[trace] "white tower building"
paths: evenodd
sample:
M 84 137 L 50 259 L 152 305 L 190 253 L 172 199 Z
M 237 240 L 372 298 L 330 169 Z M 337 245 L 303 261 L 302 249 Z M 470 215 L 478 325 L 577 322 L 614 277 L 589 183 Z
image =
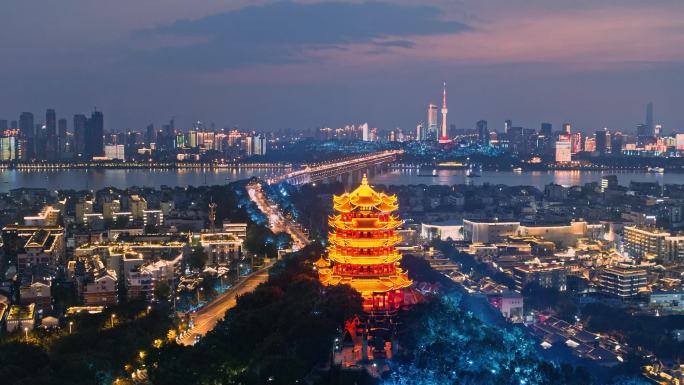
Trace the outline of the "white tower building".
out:
M 447 125 L 447 112 L 448 112 L 446 100 L 446 82 L 444 82 L 443 93 L 443 104 L 441 110 L 442 118 L 440 134 L 439 139 L 439 143 L 447 143 L 450 141 L 448 136 Z

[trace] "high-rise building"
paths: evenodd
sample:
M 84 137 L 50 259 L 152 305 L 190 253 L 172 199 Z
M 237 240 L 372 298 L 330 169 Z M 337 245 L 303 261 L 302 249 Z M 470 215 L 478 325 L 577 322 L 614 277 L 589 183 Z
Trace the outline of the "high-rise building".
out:
M 197 148 L 198 146 L 198 134 L 196 130 L 190 130 L 188 133 L 188 146 L 191 148 Z
M 112 145 L 105 145 L 104 148 L 105 154 L 104 152 L 105 157 L 110 159 L 117 160 L 125 160 L 125 146 L 122 144 L 114 144 Z
M 18 137 L 11 135 L 0 137 L 0 161 L 12 161 L 18 159 Z
M 19 122 L 19 126 L 20 132 L 22 137 L 26 139 L 26 159 L 33 159 L 35 156 L 34 150 L 35 148 L 35 134 L 34 117 L 31 112 L 24 112 L 20 114 Z
M 85 152 L 87 117 L 82 114 L 76 114 L 73 118 L 73 131 L 74 136 L 73 151 L 76 157 L 85 156 Z
M 489 144 L 489 135 L 488 124 L 486 120 L 479 120 L 476 124 L 477 131 L 478 135 L 478 140 L 480 144 L 487 145 Z
M 442 119 L 439 140 L 440 143 L 448 143 L 449 141 L 447 119 L 447 114 L 448 112 L 446 100 L 446 82 L 444 82 L 443 91 L 443 104 L 441 109 Z
M 8 130 L 8 121 L 3 119 L 1 120 L 0 121 L 0 131 L 3 131 Z
M 45 124 L 46 129 L 45 136 L 45 157 L 50 160 L 54 160 L 57 155 L 57 147 L 58 143 L 57 138 L 57 126 L 56 113 L 54 109 L 47 109 L 46 113 Z
M 571 135 L 571 124 L 569 123 L 563 123 L 562 127 L 563 127 L 562 131 L 567 135 Z
M 245 152 L 247 156 L 251 156 L 254 155 L 254 146 L 253 141 L 254 143 L 254 138 L 250 135 L 248 135 L 245 139 L 244 144 L 245 142 Z
M 266 138 L 262 133 L 254 138 L 254 155 L 259 155 L 261 156 L 266 155 L 267 149 L 267 140 Z
M 572 150 L 570 141 L 564 141 L 556 141 L 555 157 L 555 161 L 563 163 L 571 162 L 571 156 Z
M 416 140 L 419 141 L 425 141 L 427 137 L 425 128 L 422 122 L 419 122 L 416 127 Z
M 67 124 L 67 120 L 62 118 L 58 120 L 58 151 L 57 158 L 62 154 L 66 153 L 68 149 L 67 136 L 68 131 Z
M 580 152 L 584 151 L 584 143 L 582 135 L 582 132 L 577 132 L 572 134 L 571 133 L 572 154 L 576 154 Z
M 592 136 L 587 136 L 584 141 L 584 151 L 589 152 L 594 152 L 596 148 L 596 142 L 594 137 Z
M 373 127 L 371 130 L 370 138 L 371 142 L 375 142 L 378 141 L 378 137 L 377 128 Z
M 653 143 L 654 139 L 651 130 L 647 124 L 638 124 L 636 128 L 637 136 L 637 145 L 643 148 L 647 144 Z
M 509 133 L 509 131 L 512 127 L 512 120 L 509 119 L 504 121 L 504 133 L 507 134 Z
M 676 145 L 676 150 L 679 151 L 684 151 L 684 134 L 677 134 L 675 135 Z
M 611 136 L 611 154 L 616 155 L 617 155 L 621 154 L 624 143 L 624 137 L 621 132 L 617 132 L 612 135 Z
M 362 140 L 368 142 L 366 141 L 370 141 L 370 131 L 368 123 L 365 123 L 361 125 L 362 135 Z
M 655 136 L 654 115 L 654 107 L 652 102 L 649 102 L 646 106 L 646 115 L 645 124 L 648 129 L 649 134 Z
M 430 140 L 436 140 L 438 136 L 437 130 L 438 110 L 437 105 L 433 104 L 428 104 L 428 116 L 427 139 Z
M 606 153 L 607 147 L 607 135 L 608 133 L 606 129 L 602 129 L 604 130 L 597 130 L 595 134 L 595 151 L 602 155 Z
M 146 144 L 148 147 L 151 143 L 155 143 L 156 139 L 156 132 L 155 132 L 153 124 L 149 124 L 146 128 L 145 139 Z
M 547 138 L 551 138 L 553 134 L 553 127 L 551 123 L 541 123 L 541 127 L 540 132 Z
M 94 157 L 100 157 L 104 156 L 104 141 L 103 136 L 104 130 L 103 113 L 97 110 L 92 113 L 90 118 L 86 122 L 85 150 L 86 158 L 90 159 Z
M 377 192 L 369 185 L 365 174 L 360 186 L 354 191 L 333 197 L 333 206 L 337 214 L 330 217 L 331 232 L 329 237 L 328 260 L 321 257 L 315 264 L 318 270 L 321 282 L 326 285 L 348 284 L 363 296 L 363 310 L 370 313 L 393 311 L 404 305 L 404 291 L 413 283 L 399 266 L 401 255 L 394 246 L 402 240 L 396 230 L 403 222 L 393 212 L 398 209 L 397 197 Z

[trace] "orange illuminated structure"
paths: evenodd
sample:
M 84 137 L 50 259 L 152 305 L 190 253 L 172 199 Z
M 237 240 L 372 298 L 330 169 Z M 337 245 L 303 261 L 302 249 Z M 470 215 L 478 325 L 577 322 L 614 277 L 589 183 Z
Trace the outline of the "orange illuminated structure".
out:
M 402 222 L 397 216 L 392 214 L 398 207 L 396 196 L 377 192 L 369 185 L 365 174 L 360 186 L 352 192 L 333 197 L 334 209 L 338 213 L 329 217 L 329 224 L 332 230 L 329 235 L 328 260 L 321 258 L 315 263 L 321 282 L 325 285 L 347 284 L 362 294 L 364 301 L 363 307 L 366 312 L 383 311 L 390 311 L 398 308 L 403 304 L 404 290 L 413 283 L 399 266 L 400 254 L 394 246 L 401 240 L 396 230 Z

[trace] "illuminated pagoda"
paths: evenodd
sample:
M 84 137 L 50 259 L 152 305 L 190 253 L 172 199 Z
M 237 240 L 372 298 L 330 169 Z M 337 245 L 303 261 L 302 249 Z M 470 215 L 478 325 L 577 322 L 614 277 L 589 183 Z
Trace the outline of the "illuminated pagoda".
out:
M 390 196 L 376 191 L 369 185 L 365 174 L 360 186 L 352 192 L 333 197 L 334 209 L 338 213 L 329 217 L 329 224 L 332 230 L 329 235 L 328 260 L 321 258 L 316 264 L 321 282 L 326 285 L 348 284 L 362 294 L 364 301 L 363 307 L 366 312 L 382 312 L 395 310 L 402 306 L 404 299 L 404 290 L 413 283 L 399 266 L 400 254 L 394 246 L 401 240 L 396 230 L 403 222 L 391 213 L 398 209 L 397 199 L 395 195 Z

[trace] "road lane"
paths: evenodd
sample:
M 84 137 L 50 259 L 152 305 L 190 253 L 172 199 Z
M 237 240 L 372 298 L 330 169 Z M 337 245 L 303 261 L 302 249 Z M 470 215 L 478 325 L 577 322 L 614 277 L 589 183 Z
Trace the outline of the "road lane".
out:
M 237 298 L 241 295 L 251 292 L 260 284 L 264 282 L 268 279 L 268 273 L 272 264 L 264 268 L 249 275 L 243 280 L 209 303 L 196 312 L 194 318 L 194 327 L 184 335 L 185 336 L 177 341 L 183 345 L 193 345 L 195 342 L 195 336 L 203 336 L 213 329 L 216 325 L 224 316 L 227 310 L 228 310 L 236 305 Z

